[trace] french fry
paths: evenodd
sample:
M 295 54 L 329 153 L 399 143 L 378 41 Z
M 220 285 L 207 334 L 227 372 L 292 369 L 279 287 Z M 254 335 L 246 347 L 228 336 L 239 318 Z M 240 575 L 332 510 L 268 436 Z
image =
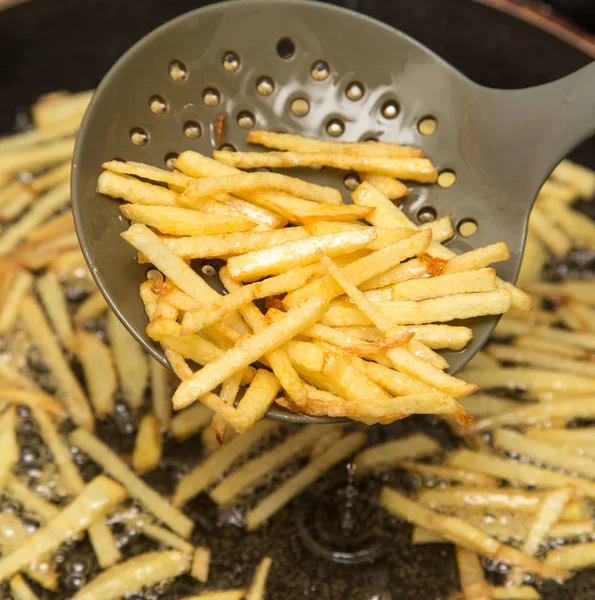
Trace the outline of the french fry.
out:
M 595 360 L 595 354 L 582 349 L 558 342 L 549 341 L 530 334 L 518 337 L 514 340 L 513 345 L 519 348 L 527 349 L 535 351 L 540 350 L 549 353 L 571 358 L 586 360 Z
M 236 373 L 221 384 L 221 389 L 217 398 L 219 402 L 226 404 L 232 410 L 234 415 L 237 411 L 233 407 L 238 394 L 242 377 L 242 373 Z M 216 437 L 220 444 L 224 442 L 227 431 L 227 423 L 223 413 L 218 413 L 215 409 L 211 425 L 211 427 L 215 433 Z M 275 385 L 276 390 L 274 396 L 278 391 L 278 386 Z M 258 370 L 255 378 L 258 376 Z
M 559 227 L 563 231 L 576 242 L 577 245 L 592 249 L 595 248 L 595 243 L 592 238 L 595 232 L 595 226 L 590 217 L 550 199 L 544 199 L 540 202 L 540 206 L 546 213 Z
M 554 568 L 529 556 L 510 546 L 503 545 L 495 539 L 485 534 L 475 527 L 457 518 L 439 514 L 425 508 L 392 489 L 384 487 L 380 497 L 380 505 L 391 512 L 417 525 L 439 533 L 449 540 L 453 542 L 505 563 L 523 568 L 540 576 L 554 579 L 560 581 L 564 581 L 572 575 L 564 569 Z
M 517 367 L 499 367 L 501 368 L 473 369 L 464 372 L 460 375 L 469 379 L 484 389 L 495 388 L 521 389 L 532 391 L 557 391 L 572 394 L 584 394 L 595 393 L 595 379 L 571 373 L 559 372 L 554 372 L 544 369 Z
M 97 518 L 101 518 L 105 512 L 123 500 L 126 494 L 123 488 L 108 478 L 100 475 L 87 484 L 82 492 L 64 509 L 55 517 L 39 529 L 22 545 L 16 550 L 0 559 L 0 579 L 7 579 L 24 567 L 48 552 L 58 548 L 61 544 L 80 532 L 86 530 Z
M 363 229 L 340 233 L 315 236 L 305 239 L 285 243 L 265 249 L 247 253 L 240 256 L 231 257 L 226 264 L 233 280 L 253 281 L 269 275 L 282 274 L 289 268 L 307 265 L 317 261 L 317 251 L 321 251 L 333 256 L 349 253 L 364 247 L 371 241 L 376 238 L 376 230 Z
M 452 468 L 447 466 L 431 464 L 402 460 L 396 460 L 394 464 L 397 468 L 418 473 L 425 477 L 436 478 L 443 481 L 454 482 L 469 486 L 495 488 L 498 483 L 498 479 L 479 473 L 475 473 L 461 469 Z M 424 492 L 423 491 L 419 498 L 422 502 Z M 459 490 L 462 488 L 458 487 L 454 490 Z
M 0 171 L 14 173 L 21 171 L 36 169 L 40 169 L 65 160 L 71 158 L 74 147 L 74 140 L 72 137 L 67 139 L 54 141 L 39 146 L 35 148 L 22 148 L 11 151 L 0 152 Z
M 71 170 L 71 161 L 67 159 L 67 161 L 38 176 L 30 183 L 28 185 L 32 191 L 38 194 L 66 181 L 70 178 Z
M 581 348 L 590 351 L 595 351 L 595 334 L 589 333 L 578 333 L 561 329 L 544 326 L 536 326 L 530 331 L 535 335 L 541 339 L 562 343 Z
M 263 600 L 265 596 L 265 590 L 266 582 L 270 568 L 272 564 L 272 559 L 269 557 L 265 557 L 258 565 L 255 571 L 251 585 L 247 595 L 246 596 L 246 600 Z
M 544 183 L 538 193 L 538 200 L 547 199 L 555 199 L 555 200 L 565 204 L 571 204 L 580 198 L 580 194 L 577 189 L 569 185 L 566 185 L 550 177 Z
M 434 298 L 456 294 L 463 294 L 477 292 L 486 292 L 494 290 L 496 278 L 495 270 L 490 267 L 476 270 L 444 275 L 422 279 L 411 280 L 395 284 L 392 288 L 392 300 L 407 299 L 419 299 Z
M 337 205 L 342 204 L 340 192 L 334 189 L 306 182 L 302 180 L 275 173 L 245 173 L 234 175 L 229 175 L 212 178 L 197 179 L 188 185 L 186 193 L 196 197 L 210 196 L 223 192 L 232 193 L 268 189 L 273 189 L 292 194 L 307 200 L 328 204 Z M 214 157 L 218 159 L 217 153 Z
M 107 321 L 107 331 L 111 344 L 115 365 L 119 380 L 125 399 L 133 409 L 142 405 L 145 390 L 148 382 L 149 370 L 147 358 L 137 343 L 119 321 L 113 312 L 109 311 Z
M 418 501 L 424 505 L 435 510 L 444 509 L 479 509 L 483 511 L 509 511 L 515 514 L 525 513 L 534 515 L 540 510 L 549 492 L 528 491 L 516 489 L 498 488 L 494 485 L 490 488 L 457 486 L 449 489 L 428 489 L 421 492 L 418 497 Z M 571 500 L 565 506 L 559 516 L 563 521 L 572 522 L 588 517 L 589 509 L 580 501 Z M 497 479 L 486 475 L 497 485 Z M 479 473 L 466 472 L 470 475 L 482 475 Z M 560 488 L 565 490 L 573 488 Z
M 460 403 L 474 418 L 486 418 L 501 414 L 511 412 L 523 406 L 516 401 L 489 394 L 477 393 L 458 400 Z
M 25 240 L 27 244 L 39 244 L 50 240 L 70 232 L 74 231 L 74 225 L 73 216 L 71 211 L 66 211 L 50 219 L 43 224 L 32 230 L 26 235 Z
M 174 533 L 167 529 L 154 524 L 149 516 L 145 514 L 137 514 L 131 515 L 119 513 L 116 518 L 129 527 L 141 532 L 147 537 L 176 550 L 180 551 L 187 555 L 192 555 L 195 550 L 194 546 Z
M 13 277 L 8 291 L 0 308 L 0 334 L 5 334 L 12 330 L 19 311 L 19 306 L 23 299 L 29 292 L 33 283 L 33 278 L 31 274 L 23 270 L 18 270 Z
M 595 428 L 590 427 L 555 429 L 545 429 L 534 427 L 528 427 L 523 433 L 528 437 L 538 440 L 543 441 L 556 446 L 566 444 L 575 446 L 589 445 L 593 444 L 595 440 Z
M 589 305 L 595 303 L 593 293 L 595 290 L 595 283 L 588 280 L 586 281 L 565 281 L 560 283 L 540 282 L 531 285 L 529 291 L 534 294 L 540 296 L 544 296 L 554 298 L 569 298 Z
M 260 144 L 268 148 L 303 153 L 331 153 L 361 156 L 372 156 L 397 158 L 408 157 L 420 157 L 424 155 L 421 150 L 406 146 L 402 146 L 395 143 L 370 141 L 366 142 L 356 142 L 324 141 L 295 134 L 281 133 L 276 133 L 265 131 L 255 130 L 248 133 L 246 141 L 250 143 Z
M 84 323 L 92 321 L 98 318 L 105 312 L 108 310 L 108 306 L 101 292 L 97 291 L 92 294 L 81 303 L 74 314 L 74 322 L 78 325 L 83 325 Z
M 392 464 L 396 461 L 407 458 L 418 458 L 427 456 L 441 452 L 440 444 L 430 437 L 424 434 L 414 434 L 405 438 L 393 440 L 367 448 L 355 456 L 354 461 L 358 475 L 378 468 L 382 468 Z
M 529 457 L 534 461 L 539 461 L 552 466 L 562 468 L 567 471 L 579 474 L 588 478 L 595 478 L 595 460 L 567 452 L 560 448 L 546 442 L 537 440 L 508 429 L 497 429 L 494 434 L 494 444 L 505 451 L 518 453 Z
M 31 378 L 19 371 L 17 367 L 8 362 L 0 362 L 0 389 L 11 388 L 33 392 L 40 392 L 42 391 L 39 385 Z M 64 415 L 66 411 L 62 408 L 60 414 Z M 49 406 L 47 410 L 50 410 Z
M 79 278 L 86 277 L 90 280 L 92 279 L 83 255 L 79 248 L 69 251 L 63 252 L 48 265 L 48 270 L 57 276 L 60 280 L 64 280 L 74 275 Z
M 4 556 L 14 552 L 21 546 L 26 544 L 31 533 L 26 529 L 22 521 L 14 514 L 4 512 L 0 514 L 0 540 Z M 48 590 L 56 591 L 58 587 L 58 578 L 57 574 L 49 561 L 49 556 L 42 556 L 28 564 L 23 570 L 31 579 L 35 581 Z
M 467 369 L 482 368 L 498 368 L 499 364 L 497 360 L 493 357 L 487 353 L 483 351 L 478 351 L 469 362 L 466 367 Z
M 173 497 L 174 506 L 181 506 L 210 486 L 220 476 L 240 457 L 259 441 L 274 430 L 277 426 L 274 422 L 263 421 L 258 423 L 244 435 L 236 437 L 228 443 L 222 446 L 180 480 Z
M 170 207 L 174 207 L 180 205 L 178 193 L 163 187 L 142 181 L 130 176 L 117 174 L 109 171 L 104 171 L 99 176 L 97 186 L 98 192 L 112 197 L 122 199 L 132 204 L 148 205 Z
M 102 167 L 108 171 L 115 173 L 127 175 L 132 175 L 136 177 L 170 185 L 178 191 L 184 190 L 186 186 L 195 179 L 185 175 L 177 171 L 173 171 L 162 169 L 149 165 L 132 161 L 126 161 L 112 160 L 103 163 Z
M 318 457 L 334 445 L 343 435 L 344 431 L 342 426 L 332 427 L 326 427 L 325 431 L 312 445 L 309 457 L 311 461 Z
M 102 416 L 110 413 L 115 408 L 115 394 L 117 387 L 116 374 L 110 348 L 105 344 L 94 334 L 79 329 L 74 335 L 72 345 L 82 365 L 91 402 L 97 415 Z
M 159 423 L 153 415 L 149 414 L 144 416 L 139 425 L 132 458 L 132 464 L 135 471 L 139 474 L 144 474 L 156 468 L 161 461 L 162 453 L 162 437 Z
M 169 551 L 153 552 L 138 555 L 100 574 L 82 588 L 73 596 L 71 600 L 94 600 L 100 598 L 104 600 L 116 600 L 146 587 L 181 575 L 190 569 L 190 561 L 186 555 L 178 550 Z
M 493 598 L 490 587 L 486 581 L 482 565 L 477 554 L 460 546 L 456 546 L 456 556 L 460 582 L 463 595 L 466 600 L 490 600 Z
M 580 192 L 581 196 L 587 200 L 591 199 L 595 191 L 595 178 L 591 170 L 581 165 L 579 165 L 567 159 L 565 159 L 555 168 L 551 175 L 552 179 L 560 182 Z
M 69 495 L 77 495 L 82 493 L 85 487 L 84 481 L 72 457 L 68 446 L 60 435 L 56 427 L 46 415 L 40 412 L 34 412 L 33 417 L 39 427 L 42 436 L 59 469 L 62 485 Z M 118 562 L 122 557 L 108 526 L 100 519 L 91 524 L 89 528 L 89 535 L 91 543 L 101 568 L 106 568 Z
M 44 523 L 56 517 L 60 512 L 56 506 L 48 502 L 31 490 L 14 476 L 9 476 L 7 481 L 3 490 L 8 496 L 16 500 L 22 504 L 24 508 L 34 514 L 40 522 Z
M 255 227 L 255 223 L 247 219 L 225 216 L 183 208 L 164 206 L 152 206 L 136 204 L 128 204 L 120 207 L 123 216 L 129 220 L 144 224 L 154 228 L 167 235 L 190 236 L 196 235 L 230 233 L 235 232 L 247 231 Z
M 566 546 L 549 552 L 545 560 L 546 564 L 556 568 L 572 570 L 581 570 L 592 566 L 595 562 L 595 542 Z
M 58 388 L 59 398 L 66 406 L 72 419 L 76 424 L 92 430 L 94 426 L 94 417 L 84 393 L 78 381 L 74 375 L 59 346 L 40 306 L 32 296 L 28 295 L 22 300 L 20 308 L 20 316 L 25 329 L 33 342 L 38 346 L 49 366 Z
M 87 431 L 79 428 L 69 435 L 70 441 L 88 455 L 93 460 L 102 466 L 106 472 L 123 485 L 131 496 L 143 504 L 145 508 L 173 530 L 187 540 L 194 526 L 193 522 L 143 481 L 123 462 L 121 458 L 104 443 Z
M 17 442 L 15 429 L 16 423 L 16 407 L 9 407 L 7 411 L 0 418 L 0 443 L 3 450 L 0 459 L 0 490 L 4 487 L 8 479 L 11 472 L 15 466 L 19 459 L 19 448 Z
M 182 382 L 174 394 L 173 403 L 176 410 L 183 408 L 213 389 L 234 373 L 239 371 L 265 354 L 284 344 L 295 335 L 319 319 L 322 315 L 326 306 L 324 302 L 317 298 L 312 298 L 300 307 L 290 310 L 285 318 L 269 325 L 264 329 L 250 336 L 246 336 L 221 357 L 205 366 L 189 380 Z
M 429 159 L 419 158 L 399 158 L 360 156 L 330 153 L 266 152 L 240 152 L 214 151 L 214 158 L 226 165 L 243 169 L 261 168 L 310 167 L 321 167 L 325 166 L 350 171 L 362 171 L 384 175 L 404 180 L 411 180 L 423 183 L 435 183 L 437 176 L 436 170 Z
M 176 414 L 171 420 L 169 430 L 179 441 L 183 441 L 203 429 L 211 420 L 213 414 L 211 410 L 199 403 L 196 403 Z
M 409 194 L 409 188 L 397 179 L 383 175 L 380 175 L 372 173 L 361 173 L 360 176 L 362 180 L 367 182 L 379 190 L 391 200 L 396 200 L 404 197 Z
M 253 486 L 268 474 L 280 468 L 298 456 L 304 453 L 318 441 L 327 431 L 329 426 L 322 425 L 307 425 L 295 434 L 289 437 L 273 449 L 249 461 L 226 478 L 209 492 L 210 498 L 219 505 L 228 505 L 244 490 Z M 340 427 L 330 426 L 332 431 L 340 431 Z
M 446 464 L 453 467 L 467 469 L 471 471 L 483 473 L 497 478 L 545 489 L 573 486 L 579 489 L 591 498 L 595 497 L 595 484 L 585 479 L 561 474 L 557 472 L 517 461 L 479 453 L 464 449 L 460 449 L 452 453 L 447 457 Z
M 49 272 L 36 279 L 36 286 L 40 299 L 52 325 L 64 348 L 69 348 L 72 341 L 73 331 L 65 293 L 63 288 L 55 275 Z
M 246 518 L 247 529 L 251 531 L 259 527 L 296 496 L 338 463 L 350 456 L 365 444 L 367 437 L 365 433 L 357 432 L 348 435 L 339 440 L 335 445 L 310 463 L 266 497 L 247 513 Z
M 16 600 L 38 600 L 38 597 L 29 586 L 24 578 L 19 574 L 13 576 L 10 580 L 10 589 L 12 594 Z
M 208 577 L 211 553 L 210 549 L 203 547 L 197 547 L 194 553 L 191 570 L 191 575 L 200 582 L 206 583 Z
M 561 259 L 571 250 L 573 244 L 572 240 L 563 230 L 559 229 L 546 213 L 538 206 L 535 206 L 531 212 L 529 226 L 542 242 L 556 258 Z
M 16 218 L 29 207 L 35 198 L 35 194 L 31 190 L 23 186 L 9 201 L 5 202 L 0 205 L 0 220 L 4 222 L 9 222 Z
M 66 252 L 79 248 L 78 239 L 75 232 L 67 232 L 59 237 L 29 248 L 25 244 L 18 253 L 19 264 L 24 267 L 30 270 L 35 271 L 39 270 L 48 265 L 54 260 Z
M 56 128 L 65 127 L 68 122 L 78 127 L 93 94 L 95 90 L 88 90 L 76 93 L 60 92 L 56 92 L 44 95 L 32 106 L 32 115 L 34 123 L 39 130 L 55 131 Z
M 595 413 L 595 406 L 593 406 L 592 396 L 580 397 L 572 398 L 572 397 L 556 402 L 524 405 L 514 410 L 489 417 L 475 423 L 467 430 L 474 433 L 489 428 L 507 425 L 524 425 L 547 424 L 554 420 L 571 420 L 575 418 L 592 418 Z

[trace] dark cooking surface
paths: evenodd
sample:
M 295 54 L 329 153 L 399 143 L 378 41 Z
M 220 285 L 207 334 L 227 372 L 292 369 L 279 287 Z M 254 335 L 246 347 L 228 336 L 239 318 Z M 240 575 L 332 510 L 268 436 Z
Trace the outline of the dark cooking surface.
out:
M 213 548 L 212 586 L 224 587 L 247 584 L 255 565 L 266 552 L 274 559 L 267 595 L 270 600 L 291 600 L 306 597 L 324 600 L 443 600 L 458 588 L 456 569 L 451 550 L 442 544 L 409 548 L 409 527 L 370 507 L 379 483 L 370 480 L 358 485 L 352 528 L 346 542 L 338 542 L 335 530 L 348 474 L 341 466 L 275 517 L 269 524 L 249 536 L 232 523 L 237 515 L 225 513 L 226 524 L 218 529 L 216 512 L 209 500 L 202 497 L 188 505 L 198 524 L 193 541 L 200 541 Z M 13 130 L 16 116 L 42 93 L 58 89 L 78 90 L 93 87 L 121 53 L 146 33 L 168 19 L 204 4 L 195 0 L 32 0 L 0 14 L 0 132 Z M 503 14 L 465 0 L 346 0 L 336 2 L 393 24 L 432 48 L 476 81 L 490 86 L 519 87 L 551 81 L 585 64 L 589 60 L 578 51 L 543 32 Z M 164 465 L 148 479 L 166 493 L 172 489 L 172 474 L 191 456 L 200 454 L 199 442 L 191 440 L 182 445 L 171 444 Z M 549 583 L 544 590 L 544 599 L 592 600 L 595 596 L 595 572 L 586 570 L 562 588 Z M 389 428 L 377 428 L 374 433 L 378 437 L 425 427 L 444 437 L 446 429 L 431 419 L 410 419 Z M 328 560 L 328 547 L 351 554 L 363 549 L 378 558 L 373 562 L 345 564 Z M 103 435 L 123 452 L 129 452 L 133 437 L 110 422 L 102 425 Z M 173 599 L 198 590 L 190 578 L 184 576 L 159 596 Z M 595 168 L 595 140 L 589 141 L 575 156 L 582 162 Z M 73 586 L 73 561 L 69 558 L 62 567 L 64 585 Z M 130 545 L 134 553 L 148 548 L 133 539 Z M 87 556 L 84 542 L 74 548 L 81 557 Z M 156 598 L 153 592 L 135 596 L 135 600 Z M 63 599 L 72 596 L 74 587 L 68 587 Z

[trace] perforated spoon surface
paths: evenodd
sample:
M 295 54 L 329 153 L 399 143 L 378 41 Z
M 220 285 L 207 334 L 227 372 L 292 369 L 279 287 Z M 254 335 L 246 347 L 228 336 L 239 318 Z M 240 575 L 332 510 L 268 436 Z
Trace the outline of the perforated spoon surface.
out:
M 423 46 L 397 30 L 352 11 L 321 3 L 298 0 L 234 0 L 199 9 L 165 24 L 138 42 L 115 64 L 98 87 L 81 126 L 74 155 L 72 175 L 73 208 L 77 233 L 89 268 L 108 303 L 131 333 L 158 361 L 169 366 L 161 350 L 145 333 L 147 323 L 138 288 L 146 278 L 147 266 L 136 263 L 135 251 L 119 236 L 128 227 L 116 204 L 97 194 L 96 182 L 103 161 L 117 158 L 164 167 L 182 151 L 191 149 L 209 155 L 221 145 L 240 150 L 256 150 L 244 141 L 250 128 L 297 133 L 320 138 L 352 141 L 378 139 L 420 147 L 452 184 L 448 187 L 414 185 L 402 208 L 415 223 L 437 214 L 451 214 L 458 234 L 447 246 L 458 253 L 503 240 L 510 248 L 511 260 L 497 265 L 498 275 L 505 281 L 515 281 L 520 267 L 529 213 L 538 189 L 555 165 L 578 143 L 595 132 L 595 63 L 558 81 L 540 87 L 511 91 L 490 89 L 475 84 Z M 498 318 L 486 317 L 464 323 L 473 327 L 474 338 L 463 352 L 443 352 L 454 374 L 485 344 Z M 344 171 L 295 169 L 288 173 L 342 190 L 345 202 L 350 202 Z M 274 406 L 268 416 L 304 422 L 329 420 L 290 414 Z M 222 111 L 228 115 L 224 138 L 218 145 L 214 121 Z M 224 290 L 216 277 L 204 276 L 217 291 Z M 465 226 L 476 232 L 465 238 Z

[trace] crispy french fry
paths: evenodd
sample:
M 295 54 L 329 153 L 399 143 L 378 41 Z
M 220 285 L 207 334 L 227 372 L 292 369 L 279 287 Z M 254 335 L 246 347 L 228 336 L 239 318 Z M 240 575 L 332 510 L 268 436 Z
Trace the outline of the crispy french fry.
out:
M 192 555 L 195 549 L 193 545 L 168 529 L 159 526 L 154 524 L 149 516 L 145 514 L 138 514 L 130 515 L 121 513 L 117 515 L 117 519 L 132 528 L 141 532 L 147 537 L 176 550 L 180 551 L 187 555 Z
M 68 506 L 30 537 L 26 543 L 13 552 L 0 559 L 0 578 L 5 579 L 13 575 L 22 568 L 46 553 L 58 548 L 61 544 L 80 532 L 86 530 L 96 519 L 101 517 L 108 510 L 124 499 L 126 494 L 122 487 L 108 478 L 100 475 L 86 485 L 84 489 Z
M 430 437 L 424 434 L 414 434 L 405 438 L 393 440 L 367 448 L 355 456 L 354 461 L 358 474 L 362 474 L 373 469 L 385 467 L 392 464 L 398 460 L 408 458 L 418 458 L 438 453 L 441 451 L 440 444 Z
M 54 274 L 48 272 L 42 276 L 36 279 L 36 287 L 42 303 L 52 325 L 62 344 L 65 348 L 69 348 L 72 341 L 73 330 L 64 289 Z
M 102 416 L 111 412 L 115 405 L 115 394 L 117 387 L 116 374 L 110 348 L 105 344 L 94 334 L 79 329 L 74 335 L 73 342 L 73 348 L 77 355 L 83 368 L 91 402 L 97 415 Z
M 87 431 L 79 428 L 69 435 L 70 441 L 88 455 L 93 460 L 102 466 L 104 470 L 117 480 L 125 487 L 129 494 L 143 504 L 145 508 L 182 537 L 188 538 L 194 526 L 193 522 L 143 481 L 123 462 L 121 458 L 104 443 Z
M 405 180 L 412 180 L 424 183 L 434 183 L 437 178 L 436 170 L 429 159 L 419 158 L 401 158 L 358 156 L 333 153 L 263 152 L 238 152 L 214 151 L 214 158 L 226 165 L 244 169 L 258 168 L 262 167 L 271 168 L 298 167 L 320 167 L 325 166 L 344 170 L 361 171 L 390 176 Z
M 270 568 L 272 564 L 272 559 L 269 557 L 265 557 L 258 565 L 255 571 L 251 585 L 247 595 L 246 596 L 246 600 L 263 600 L 265 596 L 265 590 L 266 582 Z
M 56 506 L 48 502 L 30 489 L 13 476 L 9 476 L 3 491 L 10 497 L 20 502 L 23 506 L 27 510 L 36 515 L 39 521 L 44 523 L 56 517 L 60 512 Z
M 255 507 L 248 511 L 246 516 L 247 530 L 253 530 L 259 527 L 296 496 L 338 463 L 350 456 L 365 444 L 367 437 L 365 433 L 357 432 L 348 435 L 341 439 L 331 448 L 311 462 L 295 475 L 286 481 L 277 489 L 258 503 Z
M 114 566 L 99 575 L 75 594 L 71 600 L 94 600 L 100 598 L 104 600 L 116 600 L 134 592 L 139 591 L 148 586 L 179 576 L 190 569 L 190 561 L 185 554 L 176 550 L 170 551 L 152 552 L 135 556 L 123 563 Z
M 592 249 L 595 248 L 595 243 L 592 238 L 595 232 L 595 227 L 590 217 L 582 213 L 572 209 L 554 200 L 548 198 L 541 201 L 540 206 L 544 211 L 559 227 L 563 231 L 576 242 L 577 245 Z
M 565 159 L 555 168 L 551 175 L 552 179 L 560 182 L 579 191 L 582 197 L 587 200 L 591 199 L 595 191 L 595 178 L 591 170 L 581 165 L 579 165 L 567 159 Z
M 304 453 L 318 441 L 328 430 L 329 426 L 321 425 L 310 425 L 303 428 L 270 451 L 264 453 L 248 462 L 228 476 L 209 493 L 210 497 L 219 505 L 225 505 L 230 503 L 244 490 L 253 486 L 265 476 Z M 340 427 L 330 426 L 332 431 L 340 431 Z
M 572 240 L 563 230 L 559 229 L 546 213 L 538 206 L 535 206 L 531 212 L 529 227 L 556 258 L 561 259 L 571 250 L 573 244 Z
M 144 416 L 140 423 L 138 430 L 132 457 L 132 464 L 135 471 L 139 474 L 143 474 L 152 470 L 158 466 L 161 461 L 162 453 L 162 437 L 159 423 L 153 415 L 149 414 Z
M 516 401 L 489 394 L 477 393 L 458 400 L 460 403 L 474 418 L 482 418 L 491 417 L 503 413 L 507 413 L 523 406 Z
M 176 414 L 171 420 L 169 430 L 178 440 L 182 441 L 190 437 L 204 428 L 211 420 L 213 414 L 211 410 L 199 403 L 193 405 Z
M 124 396 L 129 405 L 134 408 L 142 405 L 143 399 L 149 376 L 149 369 L 146 357 L 141 348 L 119 321 L 113 312 L 109 311 L 107 322 L 107 330 L 111 345 L 116 369 Z
M 181 506 L 210 486 L 220 476 L 241 456 L 264 437 L 272 432 L 277 426 L 274 422 L 268 421 L 259 422 L 244 435 L 236 437 L 228 443 L 222 446 L 180 480 L 174 494 L 173 500 L 174 506 Z
M 359 156 L 372 156 L 397 158 L 408 157 L 420 157 L 424 155 L 421 150 L 388 142 L 378 142 L 374 141 L 358 142 L 324 141 L 295 134 L 281 133 L 276 133 L 265 131 L 255 130 L 248 133 L 246 141 L 250 143 L 260 144 L 268 148 L 304 153 L 315 153 L 320 152 L 352 155 Z
M 38 129 L 42 130 L 53 131 L 57 128 L 65 127 L 68 122 L 78 126 L 93 94 L 95 90 L 88 90 L 76 93 L 60 92 L 53 92 L 40 97 L 32 107 L 32 115 L 34 123 Z
M 238 394 L 242 377 L 242 373 L 236 373 L 221 384 L 221 389 L 218 396 L 214 396 L 219 402 L 227 405 L 234 415 L 238 412 L 233 407 Z M 216 437 L 220 444 L 223 444 L 226 436 L 228 423 L 224 416 L 224 413 L 220 413 L 215 410 L 211 424 L 211 427 L 215 433 Z M 275 381 L 275 389 L 274 396 L 279 391 Z M 259 370 L 260 371 L 269 373 L 263 370 Z M 255 377 L 258 376 L 258 371 Z
M 177 171 L 173 171 L 162 169 L 149 165 L 132 161 L 126 161 L 112 160 L 103 163 L 102 167 L 108 171 L 119 174 L 130 175 L 144 179 L 148 179 L 156 182 L 169 184 L 178 191 L 182 190 L 195 179 L 185 175 Z
M 92 294 L 83 301 L 77 309 L 74 315 L 75 324 L 82 325 L 87 322 L 92 321 L 100 317 L 105 312 L 108 310 L 108 306 L 101 292 L 97 291 Z
M 43 313 L 42 309 L 32 296 L 28 294 L 21 303 L 20 314 L 25 329 L 32 340 L 39 348 L 48 364 L 58 387 L 59 397 L 65 404 L 74 423 L 92 430 L 94 426 L 94 417 L 84 393 L 65 358 Z
M 479 473 L 475 473 L 461 469 L 452 468 L 443 465 L 439 465 L 400 460 L 396 460 L 394 464 L 398 468 L 418 473 L 425 477 L 436 478 L 443 481 L 454 482 L 469 486 L 495 488 L 498 483 L 498 479 Z M 423 492 L 418 499 L 423 502 L 423 494 L 428 492 Z M 453 491 L 462 489 L 457 486 Z
M 6 334 L 12 329 L 19 312 L 19 306 L 25 296 L 29 291 L 33 283 L 33 278 L 31 274 L 23 270 L 19 270 L 14 274 L 8 291 L 0 308 L 0 334 Z
M 34 169 L 40 169 L 65 160 L 71 158 L 74 147 L 74 138 L 71 137 L 63 140 L 52 141 L 34 148 L 22 148 L 11 151 L 6 151 L 0 152 L 0 171 L 14 173 Z
M 174 207 L 179 205 L 179 197 L 177 193 L 164 187 L 141 181 L 131 176 L 117 174 L 109 171 L 104 171 L 99 175 L 97 187 L 98 192 L 112 197 L 122 199 L 132 204 L 151 205 Z
M 236 175 L 229 175 L 212 178 L 198 179 L 188 185 L 187 193 L 197 197 L 210 196 L 222 192 L 232 193 L 266 189 L 274 189 L 293 194 L 305 199 L 326 204 L 338 205 L 343 204 L 339 190 L 305 182 L 302 180 L 275 173 L 245 173 Z
M 464 449 L 460 449 L 450 454 L 446 461 L 447 465 L 454 467 L 467 469 L 474 472 L 479 472 L 510 481 L 546 489 L 572 486 L 579 489 L 591 498 L 595 497 L 595 484 L 585 479 L 561 474 L 557 472 L 517 461 L 479 453 Z
M 321 251 L 333 256 L 349 253 L 364 247 L 376 237 L 376 231 L 371 229 L 362 229 L 318 236 L 292 242 L 288 242 L 265 249 L 247 253 L 240 256 L 231 257 L 228 261 L 227 266 L 231 276 L 234 280 L 253 281 L 266 276 L 284 273 L 288 268 L 307 265 L 317 261 L 317 252 Z
M 566 546 L 549 552 L 545 560 L 546 564 L 558 568 L 572 570 L 580 570 L 592 566 L 595 562 L 595 542 Z
M 563 569 L 551 567 L 509 546 L 503 545 L 495 539 L 485 534 L 475 527 L 457 518 L 439 514 L 425 508 L 392 489 L 384 487 L 380 497 L 380 506 L 418 525 L 439 533 L 449 540 L 485 555 L 540 575 L 560 581 L 564 581 L 572 575 Z
M 63 254 L 79 248 L 78 239 L 75 232 L 71 231 L 49 241 L 30 247 L 24 245 L 17 254 L 20 265 L 30 270 L 35 271 L 39 270 L 48 265 L 54 260 Z
M 211 553 L 210 549 L 203 547 L 197 547 L 194 553 L 191 570 L 191 575 L 200 582 L 206 583 L 208 577 Z
M 10 580 L 10 589 L 12 594 L 16 600 L 38 600 L 38 597 L 29 586 L 24 578 L 19 574 L 13 576 Z
M 456 546 L 456 556 L 460 582 L 464 598 L 467 600 L 492 600 L 492 595 L 491 590 L 485 578 L 484 571 L 477 554 L 460 546 Z
M 405 197 L 409 194 L 409 188 L 397 179 L 383 175 L 380 175 L 372 173 L 361 173 L 360 176 L 362 180 L 367 182 L 375 187 L 390 199 L 395 200 Z
M 197 398 L 209 392 L 234 373 L 239 371 L 265 354 L 284 344 L 295 335 L 315 322 L 322 316 L 326 306 L 324 302 L 317 298 L 312 298 L 300 307 L 290 310 L 285 318 L 268 326 L 260 332 L 245 337 L 218 359 L 208 364 L 199 371 L 189 380 L 182 382 L 173 397 L 174 408 L 179 409 L 189 405 Z

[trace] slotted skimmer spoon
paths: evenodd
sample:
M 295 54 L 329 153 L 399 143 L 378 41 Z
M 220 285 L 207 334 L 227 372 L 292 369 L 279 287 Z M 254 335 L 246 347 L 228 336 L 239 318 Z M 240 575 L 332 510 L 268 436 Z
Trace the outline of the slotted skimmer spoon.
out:
M 298 0 L 235 0 L 202 8 L 175 19 L 146 36 L 119 59 L 100 84 L 84 117 L 74 155 L 72 177 L 73 207 L 77 233 L 88 265 L 106 300 L 132 334 L 162 364 L 169 366 L 159 347 L 145 333 L 147 321 L 138 291 L 148 267 L 137 263 L 134 249 L 119 237 L 127 227 L 117 203 L 97 194 L 96 185 L 102 162 L 116 158 L 164 166 L 188 148 L 209 155 L 219 146 L 255 150 L 244 142 L 250 128 L 297 133 L 324 139 L 355 140 L 379 139 L 422 147 L 450 187 L 414 185 L 402 208 L 415 223 L 451 212 L 458 235 L 447 245 L 458 253 L 503 240 L 510 248 L 511 260 L 497 265 L 500 278 L 515 282 L 521 263 L 528 216 L 538 190 L 551 170 L 574 146 L 595 132 L 595 63 L 554 83 L 528 89 L 509 91 L 485 88 L 471 81 L 426 48 L 395 29 L 357 13 L 322 3 Z M 474 338 L 463 352 L 444 352 L 454 374 L 484 345 L 498 318 L 488 317 L 472 320 Z M 343 171 L 295 169 L 287 172 L 315 182 L 343 189 L 345 202 L 350 200 Z M 307 422 L 326 420 L 290 414 L 274 406 L 269 416 Z M 217 141 L 216 118 L 223 110 L 227 116 L 224 138 Z M 216 277 L 205 277 L 216 290 L 223 289 Z

